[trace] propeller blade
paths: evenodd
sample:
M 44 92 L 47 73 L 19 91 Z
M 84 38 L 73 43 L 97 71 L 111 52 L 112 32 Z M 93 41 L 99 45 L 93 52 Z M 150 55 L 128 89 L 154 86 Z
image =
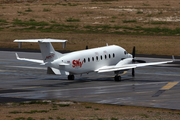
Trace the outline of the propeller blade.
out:
M 135 56 L 135 45 L 133 48 L 132 55 L 134 59 Z
M 141 63 L 146 63 L 146 61 L 142 60 L 135 60 L 136 62 Z

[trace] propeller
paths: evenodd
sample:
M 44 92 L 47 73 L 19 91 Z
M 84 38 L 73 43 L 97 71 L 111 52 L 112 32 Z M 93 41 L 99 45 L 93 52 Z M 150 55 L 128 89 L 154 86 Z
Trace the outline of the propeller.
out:
M 133 60 L 132 58 L 132 63 L 138 62 L 139 63 L 146 63 L 146 61 L 142 60 L 136 60 L 135 57 L 135 45 L 133 48 L 132 54 Z M 136 69 L 132 68 L 132 75 L 134 78 L 135 74 L 135 70 Z

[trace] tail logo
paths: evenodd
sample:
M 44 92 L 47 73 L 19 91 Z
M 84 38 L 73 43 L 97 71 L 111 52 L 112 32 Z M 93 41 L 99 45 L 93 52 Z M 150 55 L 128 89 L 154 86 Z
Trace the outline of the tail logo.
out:
M 45 60 L 53 58 L 55 55 L 56 54 L 52 54 L 48 56 L 46 56 Z
M 78 67 L 80 67 L 81 68 L 84 61 L 84 59 L 81 63 L 80 59 L 78 60 L 73 60 L 72 63 L 73 65 L 72 66 L 73 68 Z

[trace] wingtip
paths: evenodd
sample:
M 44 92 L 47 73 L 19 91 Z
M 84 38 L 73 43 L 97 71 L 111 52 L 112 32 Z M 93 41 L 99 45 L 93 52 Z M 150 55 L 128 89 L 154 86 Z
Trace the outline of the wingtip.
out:
M 15 53 L 17 59 L 19 59 L 19 57 L 17 53 Z
M 175 61 L 174 55 L 172 55 L 172 60 Z

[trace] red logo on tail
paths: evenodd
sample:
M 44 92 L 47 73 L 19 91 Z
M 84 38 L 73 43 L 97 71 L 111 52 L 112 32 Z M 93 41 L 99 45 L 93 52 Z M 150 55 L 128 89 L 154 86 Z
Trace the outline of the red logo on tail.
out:
M 56 54 L 51 54 L 53 55 L 46 56 L 45 60 L 53 58 L 55 55 Z

